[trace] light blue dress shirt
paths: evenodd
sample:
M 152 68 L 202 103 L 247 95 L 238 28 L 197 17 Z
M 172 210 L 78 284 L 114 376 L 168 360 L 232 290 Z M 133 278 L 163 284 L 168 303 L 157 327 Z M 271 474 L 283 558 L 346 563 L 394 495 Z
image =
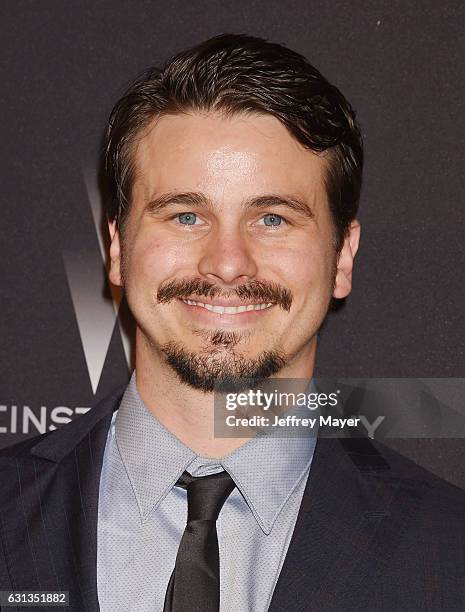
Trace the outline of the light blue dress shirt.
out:
M 185 470 L 198 477 L 226 469 L 237 485 L 223 506 L 217 524 L 220 558 L 220 612 L 264 612 L 268 609 L 293 531 L 308 476 L 317 438 L 302 437 L 292 438 L 266 436 L 256 437 L 220 460 L 200 457 L 164 428 L 140 399 L 133 374 L 118 410 L 114 413 L 106 444 L 101 477 L 98 514 L 97 585 L 101 612 L 162 612 L 165 594 L 187 518 L 187 504 L 186 491 L 174 485 Z

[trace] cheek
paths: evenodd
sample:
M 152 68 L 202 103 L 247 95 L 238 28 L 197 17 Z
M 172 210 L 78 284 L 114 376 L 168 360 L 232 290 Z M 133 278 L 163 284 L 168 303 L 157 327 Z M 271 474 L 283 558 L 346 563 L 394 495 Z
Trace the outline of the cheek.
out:
M 267 268 L 271 270 L 280 278 L 282 283 L 292 291 L 295 304 L 302 304 L 309 296 L 309 292 L 319 295 L 326 299 L 327 289 L 331 281 L 332 264 L 334 260 L 334 256 L 331 250 L 317 240 L 308 239 L 289 248 L 276 249 L 267 263 Z
M 133 243 L 133 247 L 129 254 L 128 267 L 128 281 L 144 282 L 151 288 L 166 280 L 182 274 L 186 276 L 186 270 L 189 266 L 189 262 L 193 260 L 192 247 L 178 239 L 165 240 L 162 235 L 147 235 L 140 234 Z

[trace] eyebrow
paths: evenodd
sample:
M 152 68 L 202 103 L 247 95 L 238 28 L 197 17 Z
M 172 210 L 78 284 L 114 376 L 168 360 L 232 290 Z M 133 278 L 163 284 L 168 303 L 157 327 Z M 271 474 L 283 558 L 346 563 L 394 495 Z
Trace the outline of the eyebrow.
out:
M 180 205 L 191 206 L 208 210 L 213 210 L 213 206 L 211 202 L 204 194 L 196 192 L 174 192 L 164 194 L 152 199 L 147 203 L 146 208 L 147 212 L 153 213 L 157 213 L 171 205 Z M 241 204 L 244 209 L 260 209 L 279 206 L 286 207 L 311 219 L 315 218 L 313 211 L 305 201 L 295 197 L 291 197 L 272 194 L 268 194 L 248 199 Z

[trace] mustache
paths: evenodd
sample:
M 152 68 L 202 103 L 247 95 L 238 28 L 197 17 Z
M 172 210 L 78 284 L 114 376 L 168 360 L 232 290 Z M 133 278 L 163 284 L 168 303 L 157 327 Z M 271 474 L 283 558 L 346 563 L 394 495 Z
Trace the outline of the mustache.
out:
M 200 297 L 212 298 L 216 297 L 229 298 L 233 296 L 245 301 L 255 300 L 258 302 L 271 302 L 276 304 L 284 310 L 289 312 L 292 302 L 292 293 L 285 287 L 276 283 L 254 280 L 246 284 L 240 285 L 229 291 L 227 291 L 208 281 L 201 279 L 174 279 L 161 284 L 157 292 L 157 301 L 160 303 L 167 303 L 172 300 L 177 298 L 184 299 L 194 299 Z

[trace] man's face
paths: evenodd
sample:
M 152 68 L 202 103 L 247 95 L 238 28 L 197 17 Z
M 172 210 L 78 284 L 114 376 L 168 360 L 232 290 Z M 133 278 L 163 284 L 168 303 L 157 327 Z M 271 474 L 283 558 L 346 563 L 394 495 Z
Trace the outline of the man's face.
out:
M 327 160 L 302 147 L 276 118 L 268 115 L 238 115 L 227 118 L 215 113 L 205 114 L 196 113 L 161 117 L 141 136 L 135 153 L 136 175 L 123 241 L 112 225 L 111 269 L 110 278 L 116 284 L 123 284 L 129 305 L 137 324 L 137 355 L 150 355 L 170 364 L 182 381 L 204 391 L 211 391 L 216 378 L 269 376 L 278 373 L 301 372 L 298 364 L 313 363 L 317 332 L 326 314 L 331 296 L 342 297 L 351 290 L 341 286 L 333 242 L 333 230 L 324 182 Z

